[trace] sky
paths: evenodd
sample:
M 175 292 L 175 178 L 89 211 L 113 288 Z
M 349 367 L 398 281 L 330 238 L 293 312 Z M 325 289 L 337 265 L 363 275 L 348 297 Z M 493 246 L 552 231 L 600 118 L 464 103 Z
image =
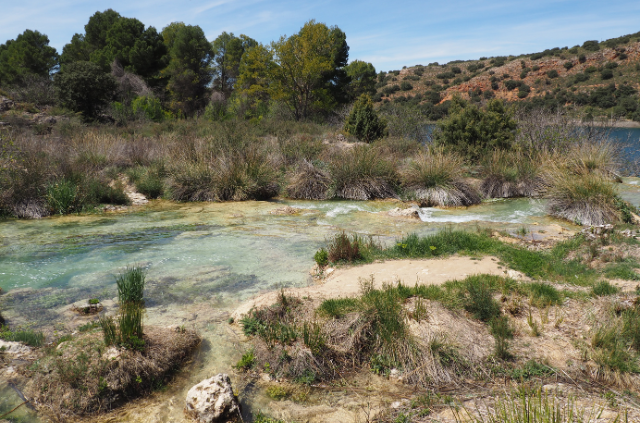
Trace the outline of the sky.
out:
M 201 27 L 210 41 L 224 31 L 247 35 L 263 43 L 296 33 L 310 18 L 331 26 L 336 25 L 346 33 L 350 51 L 350 60 L 360 59 L 372 63 L 378 71 L 387 71 L 415 65 L 514 54 L 532 53 L 555 47 L 570 47 L 592 39 L 600 41 L 640 31 L 640 1 L 598 0 L 475 1 L 469 0 L 412 1 L 347 0 L 127 0 L 90 1 L 86 0 L 0 0 L 0 44 L 12 39 L 27 29 L 37 30 L 49 36 L 51 46 L 61 52 L 74 33 L 82 33 L 91 14 L 111 8 L 127 17 L 133 17 L 160 30 L 171 22 L 179 21 Z

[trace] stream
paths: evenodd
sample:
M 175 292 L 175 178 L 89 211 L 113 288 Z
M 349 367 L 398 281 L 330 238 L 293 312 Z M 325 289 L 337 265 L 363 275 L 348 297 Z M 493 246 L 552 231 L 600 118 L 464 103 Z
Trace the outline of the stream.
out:
M 165 389 L 93 421 L 184 422 L 183 405 L 187 390 L 196 383 L 219 372 L 230 373 L 246 347 L 227 322 L 229 315 L 239 304 L 258 293 L 283 287 L 300 287 L 312 283 L 309 273 L 315 251 L 325 244 L 328 237 L 340 231 L 370 235 L 385 245 L 408 233 L 429 234 L 449 227 L 470 229 L 489 226 L 494 229 L 512 231 L 537 225 L 556 225 L 575 230 L 576 226 L 545 216 L 545 200 L 512 199 L 488 201 L 473 207 L 447 210 L 431 208 L 420 209 L 420 220 L 388 217 L 386 212 L 403 204 L 391 201 L 279 201 L 230 203 L 175 203 L 159 200 L 122 212 L 51 217 L 39 220 L 0 220 L 0 310 L 9 324 L 42 330 L 50 336 L 68 332 L 89 319 L 69 312 L 69 304 L 86 299 L 116 300 L 115 276 L 133 264 L 147 268 L 145 325 L 181 325 L 196 329 L 204 340 L 193 362 Z M 8 372 L 0 371 L 0 415 L 22 402 L 16 389 L 10 386 Z M 241 396 L 247 418 L 260 409 L 268 411 L 269 400 L 255 388 L 242 387 Z M 621 197 L 640 207 L 640 178 L 626 178 L 620 186 Z M 25 406 L 11 415 L 18 422 L 39 422 L 36 414 Z M 270 213 L 284 206 L 296 208 L 299 213 L 280 215 Z

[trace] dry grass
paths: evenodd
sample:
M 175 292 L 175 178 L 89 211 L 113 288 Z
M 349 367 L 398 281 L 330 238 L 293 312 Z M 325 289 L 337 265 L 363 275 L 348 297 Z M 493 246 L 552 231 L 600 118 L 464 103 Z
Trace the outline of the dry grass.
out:
M 333 183 L 335 197 L 353 200 L 369 200 L 379 198 L 398 198 L 394 188 L 396 180 L 395 164 L 384 158 L 378 149 L 365 145 L 358 145 L 353 148 L 336 153 L 331 159 L 329 165 Z
M 546 186 L 544 175 L 546 159 L 542 153 L 529 156 L 521 152 L 510 152 L 496 149 L 484 164 L 484 172 L 485 176 L 480 189 L 485 197 L 492 198 L 533 197 L 540 195 Z
M 447 207 L 467 206 L 480 203 L 481 199 L 474 189 L 462 180 L 464 173 L 464 160 L 460 155 L 453 153 L 446 153 L 441 148 L 420 153 L 414 158 L 409 161 L 402 172 L 403 185 L 420 203 L 422 207 L 438 206 Z
M 616 190 L 612 183 L 603 179 L 601 175 L 593 174 L 573 175 L 566 173 L 555 173 L 553 183 L 547 194 L 549 199 L 548 206 L 549 213 L 553 216 L 571 221 L 581 225 L 600 225 L 617 222 L 620 218 L 616 203 Z
M 80 335 L 55 347 L 43 351 L 43 356 L 26 372 L 30 379 L 26 388 L 26 392 L 38 409 L 54 421 L 68 421 L 72 415 L 83 415 L 106 411 L 117 407 L 128 400 L 148 393 L 164 385 L 176 369 L 185 361 L 200 342 L 200 338 L 193 331 L 147 327 L 145 333 L 146 349 L 142 351 L 106 348 L 99 333 L 95 331 Z
M 331 181 L 330 175 L 306 160 L 297 165 L 296 169 L 291 173 L 288 180 L 289 182 L 286 188 L 286 195 L 290 198 L 294 199 L 317 200 L 323 200 L 327 199 Z

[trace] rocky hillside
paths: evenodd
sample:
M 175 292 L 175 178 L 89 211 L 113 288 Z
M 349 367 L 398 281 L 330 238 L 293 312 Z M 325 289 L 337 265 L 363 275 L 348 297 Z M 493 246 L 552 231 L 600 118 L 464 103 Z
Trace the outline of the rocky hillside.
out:
M 599 43 L 589 40 L 581 46 L 550 49 L 540 53 L 516 56 L 485 58 L 468 61 L 454 61 L 444 65 L 433 63 L 426 66 L 418 65 L 387 73 L 381 72 L 378 77 L 376 101 L 385 103 L 442 104 L 456 95 L 475 102 L 493 98 L 503 99 L 512 102 L 523 102 L 554 107 L 573 105 L 586 108 L 588 113 L 614 115 L 640 121 L 640 106 L 638 94 L 640 87 L 640 33 Z

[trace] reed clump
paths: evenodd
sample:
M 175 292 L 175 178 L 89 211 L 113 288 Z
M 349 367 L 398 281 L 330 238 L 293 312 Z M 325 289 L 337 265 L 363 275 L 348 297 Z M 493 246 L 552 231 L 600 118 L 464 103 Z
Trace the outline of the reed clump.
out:
M 286 188 L 286 196 L 293 199 L 316 200 L 324 200 L 328 198 L 331 181 L 330 175 L 324 170 L 305 160 L 297 165 L 295 169 L 290 175 L 288 179 L 288 184 Z
M 463 181 L 464 171 L 464 159 L 458 154 L 440 149 L 431 149 L 425 152 L 421 152 L 415 157 L 409 160 L 401 174 L 404 187 L 419 202 L 422 207 L 440 206 L 447 207 L 467 206 L 480 203 L 480 197 L 471 186 Z
M 483 167 L 484 177 L 480 189 L 484 197 L 491 198 L 534 197 L 540 195 L 546 186 L 546 181 L 544 176 L 546 157 L 542 154 L 529 155 L 519 151 L 513 152 L 501 150 L 495 150 L 485 161 Z
M 553 182 L 547 193 L 549 213 L 553 216 L 568 220 L 580 225 L 602 225 L 620 220 L 620 214 L 616 203 L 617 193 L 612 183 L 604 179 L 601 175 L 590 173 L 578 175 L 567 172 L 555 172 Z
M 383 157 L 378 149 L 365 145 L 358 145 L 334 154 L 329 163 L 330 174 L 333 180 L 334 197 L 352 200 L 368 200 L 380 198 L 398 198 L 394 188 L 397 178 L 394 164 Z

